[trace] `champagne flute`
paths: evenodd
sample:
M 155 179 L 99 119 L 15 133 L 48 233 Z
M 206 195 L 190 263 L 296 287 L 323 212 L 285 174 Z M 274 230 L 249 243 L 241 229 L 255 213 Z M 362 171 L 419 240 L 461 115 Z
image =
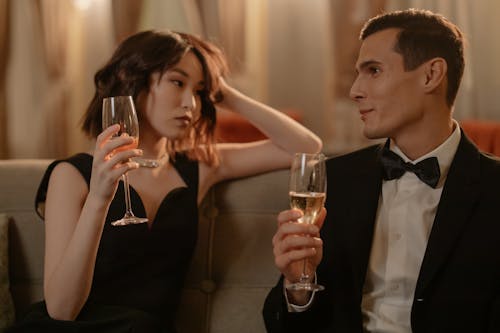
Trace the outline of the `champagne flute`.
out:
M 114 97 L 108 97 L 103 99 L 102 118 L 102 125 L 104 129 L 114 124 L 120 124 L 120 130 L 112 137 L 118 137 L 125 133 L 134 139 L 133 143 L 125 147 L 121 147 L 115 150 L 120 151 L 137 148 L 139 137 L 139 125 L 132 97 L 130 96 L 116 96 Z M 124 216 L 120 219 L 111 223 L 114 226 L 122 226 L 132 224 L 136 224 L 148 222 L 147 218 L 136 217 L 132 212 L 130 196 L 130 191 L 127 173 L 124 173 L 122 177 L 125 195 L 126 212 Z
M 325 156 L 322 154 L 316 154 L 296 153 L 291 166 L 289 188 L 290 204 L 292 208 L 302 210 L 303 216 L 297 221 L 301 223 L 313 224 L 322 208 L 326 197 L 326 177 Z M 309 282 L 309 276 L 306 271 L 307 259 L 304 259 L 302 273 L 298 282 L 289 285 L 286 289 L 295 290 L 317 291 L 325 289 L 321 285 Z

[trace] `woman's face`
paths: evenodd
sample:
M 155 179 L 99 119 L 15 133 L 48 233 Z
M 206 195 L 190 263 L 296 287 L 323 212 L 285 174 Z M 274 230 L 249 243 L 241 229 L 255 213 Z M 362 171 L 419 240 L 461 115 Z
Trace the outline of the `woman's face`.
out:
M 203 69 L 201 64 L 197 57 L 191 52 L 187 52 L 178 63 L 171 67 L 162 75 L 159 73 L 153 73 L 151 77 L 151 83 L 146 95 L 139 98 L 140 103 L 141 121 L 141 130 L 148 131 L 147 135 L 151 134 L 160 137 L 165 137 L 172 140 L 173 139 L 181 138 L 191 127 L 193 123 L 200 117 L 201 111 L 201 102 L 200 93 L 204 90 L 203 73 Z

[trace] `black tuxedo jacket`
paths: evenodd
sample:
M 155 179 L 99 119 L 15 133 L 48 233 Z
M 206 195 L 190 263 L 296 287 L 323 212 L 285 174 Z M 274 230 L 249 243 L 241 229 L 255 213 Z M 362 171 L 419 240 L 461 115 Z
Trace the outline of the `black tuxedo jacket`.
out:
M 481 153 L 463 134 L 445 183 L 419 274 L 411 314 L 412 333 L 481 332 L 500 332 L 500 161 Z M 268 332 L 302 332 L 358 333 L 363 331 L 361 306 L 362 292 L 370 254 L 375 220 L 382 183 L 382 167 L 379 161 L 381 146 L 372 146 L 356 152 L 328 160 L 327 165 L 328 174 L 327 215 L 321 234 L 324 244 L 324 257 L 317 271 L 318 282 L 325 286 L 326 290 L 316 293 L 312 307 L 303 313 L 288 313 L 283 293 L 282 279 L 271 291 L 265 301 L 263 315 Z

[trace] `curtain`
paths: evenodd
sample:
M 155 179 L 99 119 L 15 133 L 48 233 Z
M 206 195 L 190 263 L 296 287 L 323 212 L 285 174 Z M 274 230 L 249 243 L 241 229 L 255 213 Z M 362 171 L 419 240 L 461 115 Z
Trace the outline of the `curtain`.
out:
M 204 26 L 203 21 L 200 10 L 200 3 L 196 0 L 183 0 L 182 3 L 188 25 L 190 28 L 191 33 L 195 34 L 202 37 L 206 37 L 206 35 L 203 26 Z
M 184 6 L 187 17 L 194 17 L 198 11 L 202 27 L 204 37 L 214 42 L 223 49 L 229 63 L 230 69 L 235 76 L 242 71 L 242 67 L 245 60 L 245 8 L 246 0 L 207 0 L 205 1 L 198 1 L 195 6 L 191 0 L 186 3 L 192 3 L 190 6 Z
M 267 18 L 267 1 L 263 0 L 197 0 L 197 6 L 185 6 L 188 16 L 195 16 L 197 10 L 204 37 L 221 47 L 226 55 L 231 73 L 229 83 L 245 93 L 266 103 L 268 94 L 267 70 L 268 52 L 267 37 L 269 33 Z
M 0 50 L 3 50 L 0 53 L 0 159 L 5 159 L 9 156 L 7 136 L 7 119 L 6 96 L 6 74 L 9 55 L 9 32 L 10 14 L 9 7 L 9 0 L 0 0 Z
M 367 19 L 378 14 L 383 11 L 386 5 L 386 0 L 353 0 L 351 1 L 336 1 L 331 3 L 331 17 L 334 32 L 332 44 L 338 46 L 334 48 L 334 74 L 335 78 L 334 91 L 334 122 L 332 131 L 331 146 L 331 151 L 335 153 L 340 153 L 352 150 L 368 145 L 371 142 L 362 135 L 362 123 L 359 119 L 355 103 L 351 101 L 349 95 L 351 86 L 355 79 L 355 73 L 354 69 L 360 45 L 359 36 L 360 30 Z
M 131 35 L 137 32 L 139 25 L 141 14 L 142 12 L 143 0 L 112 0 L 112 16 L 114 31 L 114 35 L 116 44 L 119 44 L 122 40 Z
M 48 77 L 48 83 L 43 101 L 40 106 L 41 110 L 46 120 L 45 129 L 45 150 L 42 154 L 48 157 L 60 158 L 68 154 L 67 148 L 68 134 L 68 110 L 70 94 L 69 86 L 66 75 L 66 66 L 68 51 L 68 34 L 67 30 L 73 7 L 69 1 L 49 0 L 36 0 L 37 7 L 40 18 L 43 47 L 44 61 Z
M 245 70 L 242 67 L 245 62 L 245 50 L 246 52 L 245 43 L 245 1 L 223 0 L 218 0 L 219 20 L 219 25 L 220 41 L 224 48 L 225 52 L 229 55 L 228 59 L 231 70 L 235 75 Z

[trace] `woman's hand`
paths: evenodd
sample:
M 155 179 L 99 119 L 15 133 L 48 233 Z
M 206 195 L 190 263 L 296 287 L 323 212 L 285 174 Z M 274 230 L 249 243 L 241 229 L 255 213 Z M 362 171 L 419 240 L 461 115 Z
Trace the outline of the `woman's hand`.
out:
M 254 101 L 237 89 L 227 83 L 226 79 L 220 76 L 218 80 L 219 86 L 219 94 L 223 97 L 220 101 L 215 104 L 216 107 L 229 111 L 240 113 L 240 109 L 248 107 L 247 105 L 248 101 Z M 253 111 L 254 106 L 252 105 L 249 111 Z
M 89 193 L 94 195 L 104 201 L 111 201 L 116 191 L 119 179 L 122 175 L 130 170 L 136 169 L 139 167 L 138 163 L 132 161 L 129 159 L 142 155 L 142 150 L 138 149 L 128 149 L 126 148 L 134 143 L 134 138 L 124 135 L 111 139 L 120 129 L 119 125 L 115 124 L 107 128 L 97 137 L 96 144 L 93 156 L 92 174 Z

